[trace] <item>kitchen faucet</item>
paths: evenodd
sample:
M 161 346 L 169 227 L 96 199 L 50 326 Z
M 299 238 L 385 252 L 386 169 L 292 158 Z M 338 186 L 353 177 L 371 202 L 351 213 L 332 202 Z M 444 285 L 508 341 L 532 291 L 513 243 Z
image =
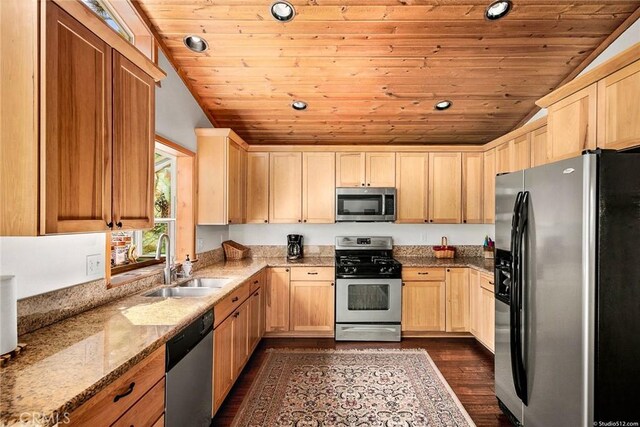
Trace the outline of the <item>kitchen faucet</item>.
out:
M 175 270 L 171 265 L 171 249 L 170 238 L 168 234 L 164 233 L 159 236 L 156 250 L 156 254 L 155 259 L 160 261 L 161 257 L 162 242 L 166 238 L 165 248 L 166 246 L 166 263 L 165 267 L 163 271 L 164 275 L 164 284 L 169 285 L 172 280 L 173 273 Z

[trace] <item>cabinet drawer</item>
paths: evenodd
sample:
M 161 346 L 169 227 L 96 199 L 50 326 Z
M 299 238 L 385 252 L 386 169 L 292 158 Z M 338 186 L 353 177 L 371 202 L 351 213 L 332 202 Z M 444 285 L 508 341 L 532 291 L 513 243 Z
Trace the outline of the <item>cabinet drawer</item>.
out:
M 125 373 L 88 401 L 70 415 L 70 424 L 79 426 L 88 425 L 110 425 L 118 419 L 155 385 L 165 376 L 165 350 L 164 345 Z M 162 412 L 161 410 L 152 421 L 156 421 Z
M 426 268 L 403 268 L 402 273 L 402 279 L 405 281 L 445 281 L 445 268 Z
M 165 381 L 164 378 L 159 382 L 133 406 L 120 418 L 111 427 L 151 427 L 155 425 L 159 418 L 161 418 L 164 411 L 165 397 Z
M 291 281 L 334 281 L 335 277 L 335 272 L 334 268 L 330 267 L 295 267 L 291 269 Z
M 157 423 L 153 424 L 153 427 L 164 427 L 165 425 L 164 414 L 155 422 Z
M 215 327 L 216 327 L 243 302 L 250 296 L 250 281 L 245 281 L 235 290 L 221 301 L 214 307 Z
M 480 278 L 480 286 L 483 288 L 488 290 L 492 292 L 494 291 L 494 276 L 489 274 L 483 273 L 481 273 Z
M 265 277 L 264 270 L 263 270 L 253 276 L 249 279 L 250 285 L 250 294 L 252 294 L 259 288 L 264 284 L 264 279 Z

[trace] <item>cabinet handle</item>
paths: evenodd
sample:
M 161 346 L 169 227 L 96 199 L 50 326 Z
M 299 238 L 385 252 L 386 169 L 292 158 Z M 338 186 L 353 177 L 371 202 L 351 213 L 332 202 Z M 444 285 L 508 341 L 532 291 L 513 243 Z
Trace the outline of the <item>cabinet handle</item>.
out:
M 450 269 L 446 269 L 447 272 L 450 272 Z
M 289 272 L 289 271 L 288 267 L 286 270 L 285 268 L 285 272 Z
M 259 292 L 258 290 L 255 294 L 254 292 L 254 297 L 255 297 L 259 296 Z
M 232 220 L 228 220 L 228 223 L 231 224 L 232 222 Z
M 264 223 L 268 223 L 268 219 L 267 221 L 265 218 Z
M 463 223 L 467 223 L 467 222 L 466 218 L 464 221 L 463 219 Z
M 424 219 L 424 222 L 426 223 L 429 221 L 426 219 Z
M 258 284 L 259 282 L 260 281 L 256 280 L 252 283 L 254 284 Z
M 427 275 L 430 273 L 428 272 L 418 272 L 418 275 Z
M 372 184 L 368 183 L 367 182 L 367 186 L 370 186 Z
M 234 297 L 233 299 L 232 297 L 232 302 L 237 302 L 239 298 L 240 297 Z
M 335 283 L 333 282 L 331 282 L 331 286 L 333 287 Z
M 402 286 L 405 286 L 407 284 L 404 282 L 402 282 Z
M 432 223 L 433 221 L 434 220 L 430 219 L 429 222 Z
M 109 222 L 106 224 L 108 228 L 113 228 L 113 222 L 111 222 L 113 221 Z
M 122 228 L 123 225 L 121 221 L 118 221 L 116 224 L 116 225 L 118 228 Z
M 124 393 L 116 395 L 113 400 L 114 403 L 119 401 L 120 399 L 125 397 L 132 393 L 134 389 L 135 385 L 135 382 L 132 382 Z
M 234 315 L 235 318 L 238 318 L 240 313 L 238 312 L 237 311 Z
M 315 272 L 307 272 L 308 275 L 316 275 L 319 273 Z
M 298 219 L 299 224 L 301 221 L 301 219 Z
M 365 183 L 361 183 L 361 186 L 365 186 Z
M 303 222 L 306 223 L 307 221 L 307 219 L 304 219 Z

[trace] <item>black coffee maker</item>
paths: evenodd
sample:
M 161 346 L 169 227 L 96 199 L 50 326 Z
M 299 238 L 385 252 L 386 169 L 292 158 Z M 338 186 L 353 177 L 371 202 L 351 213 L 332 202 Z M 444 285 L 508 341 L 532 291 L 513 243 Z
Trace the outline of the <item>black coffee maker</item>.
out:
M 288 241 L 287 250 L 287 259 L 292 260 L 301 259 L 303 256 L 303 236 L 298 234 L 291 234 L 287 236 L 287 243 Z

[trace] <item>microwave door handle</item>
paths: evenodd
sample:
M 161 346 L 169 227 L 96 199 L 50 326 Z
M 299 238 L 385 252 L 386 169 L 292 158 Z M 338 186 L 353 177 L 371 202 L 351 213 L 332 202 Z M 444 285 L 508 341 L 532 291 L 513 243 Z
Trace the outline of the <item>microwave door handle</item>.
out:
M 383 194 L 381 197 L 382 197 L 382 215 L 383 217 L 386 216 L 386 195 Z

